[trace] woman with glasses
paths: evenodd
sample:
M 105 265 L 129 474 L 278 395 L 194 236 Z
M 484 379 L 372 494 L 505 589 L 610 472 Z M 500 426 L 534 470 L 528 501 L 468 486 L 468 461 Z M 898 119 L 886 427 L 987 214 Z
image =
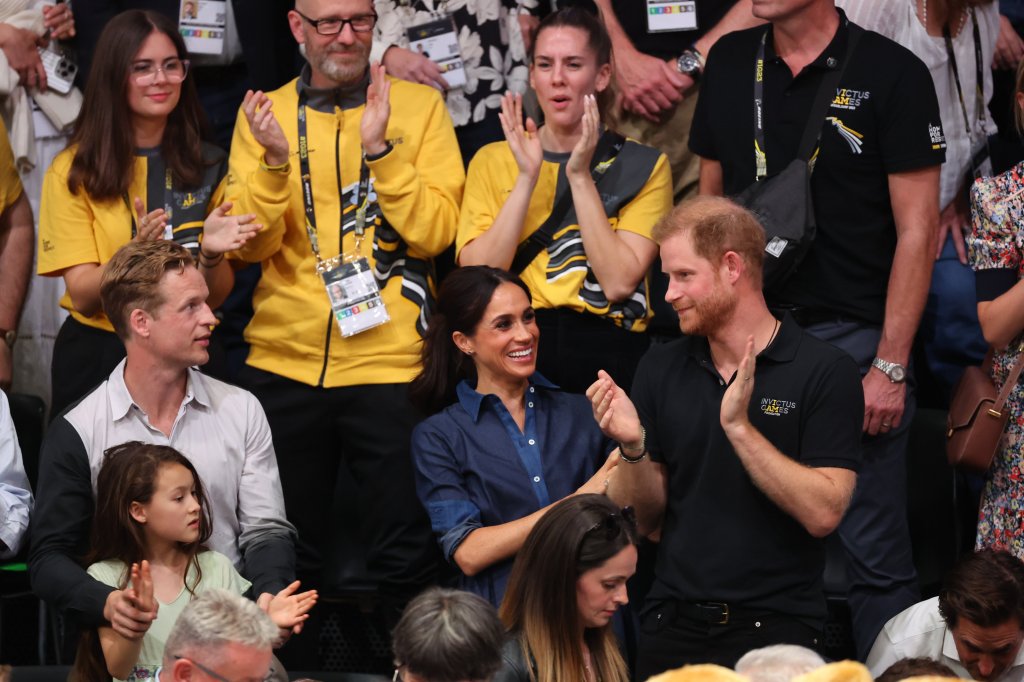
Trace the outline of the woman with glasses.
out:
M 539 334 L 529 290 L 518 277 L 486 265 L 456 269 L 444 280 L 422 349 L 423 372 L 412 383 L 412 397 L 426 412 L 437 412 L 413 430 L 412 449 L 418 495 L 427 511 L 444 556 L 458 571 L 457 587 L 478 594 L 496 606 L 502 601 L 513 558 L 532 528 L 556 501 L 577 493 L 603 493 L 618 455 L 608 456 L 615 445 L 601 434 L 586 397 L 560 391 L 535 371 Z
M 192 83 L 187 79 L 189 62 L 184 44 L 175 24 L 157 13 L 134 10 L 115 16 L 104 29 L 97 44 L 82 108 L 67 149 L 56 157 L 44 179 L 41 207 L 38 267 L 40 275 L 62 276 L 67 290 L 60 304 L 70 312 L 56 339 L 52 369 L 54 415 L 85 394 L 108 375 L 124 355 L 123 346 L 101 308 L 99 286 L 104 263 L 128 240 L 172 239 L 191 250 L 210 290 L 210 306 L 218 306 L 232 287 L 233 274 L 223 255 L 247 241 L 259 228 L 252 215 L 230 216 L 231 203 L 223 203 L 227 158 L 223 151 L 205 142 L 206 123 Z
M 503 665 L 493 682 L 628 682 L 629 675 L 610 623 L 617 610 L 628 603 L 626 583 L 636 569 L 638 536 L 631 508 L 620 509 L 606 497 L 598 495 L 581 495 L 559 502 L 537 524 L 527 538 L 516 559 L 499 615 L 512 636 L 503 651 Z

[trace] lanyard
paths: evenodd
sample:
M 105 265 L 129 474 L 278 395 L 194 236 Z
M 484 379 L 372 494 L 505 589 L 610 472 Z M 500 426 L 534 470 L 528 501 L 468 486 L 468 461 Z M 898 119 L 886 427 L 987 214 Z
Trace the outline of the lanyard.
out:
M 982 65 L 983 59 L 979 26 L 973 6 L 970 11 L 973 28 L 973 38 L 975 50 L 976 73 L 975 94 L 975 102 L 977 117 L 984 131 L 984 105 L 983 82 L 984 74 Z M 954 78 L 967 135 L 969 140 L 973 139 L 969 117 L 967 111 L 952 41 L 949 23 L 947 22 L 943 28 L 943 34 L 951 68 Z
M 306 228 L 307 235 L 318 266 L 323 262 L 318 241 L 310 166 L 309 163 L 306 106 L 306 95 L 303 91 L 299 96 L 298 118 L 299 157 Z M 354 206 L 356 211 L 355 228 L 356 241 L 355 246 L 357 253 L 360 248 L 365 230 L 370 171 L 363 153 L 361 161 L 358 188 Z M 339 220 L 339 252 L 341 250 L 344 233 L 344 212 L 343 207 Z M 340 160 L 336 141 L 336 160 L 340 179 Z
M 754 145 L 756 169 L 756 179 L 760 182 L 767 174 L 763 117 L 763 107 L 764 87 L 763 83 L 766 42 L 768 31 L 764 31 L 758 49 L 755 65 L 754 90 L 755 124 L 755 136 Z
M 173 226 L 173 182 L 171 168 L 165 169 L 165 182 L 164 209 L 168 220 L 168 224 Z M 123 201 L 128 209 L 131 219 L 131 236 L 133 240 L 136 237 L 138 232 L 134 208 L 126 192 L 122 196 Z

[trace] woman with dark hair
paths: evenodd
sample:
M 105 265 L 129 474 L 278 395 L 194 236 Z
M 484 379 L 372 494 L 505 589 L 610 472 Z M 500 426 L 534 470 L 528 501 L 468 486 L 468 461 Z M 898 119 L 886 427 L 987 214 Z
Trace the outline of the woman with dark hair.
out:
M 523 120 L 521 95 L 505 94 L 500 116 L 506 140 L 483 147 L 469 165 L 456 246 L 459 265 L 491 265 L 520 273 L 533 294 L 547 345 L 539 360 L 539 370 L 568 391 L 583 392 L 596 379 L 598 369 L 606 369 L 620 385 L 630 386 L 637 363 L 649 344 L 645 330 L 651 317 L 647 275 L 658 250 L 650 230 L 672 206 L 672 177 L 666 157 L 657 150 L 602 130 L 598 99 L 611 81 L 611 42 L 599 21 L 585 10 L 569 7 L 548 16 L 540 25 L 530 51 L 530 80 L 545 118 L 541 128 L 531 119 Z
M 418 496 L 427 510 L 445 558 L 458 569 L 457 587 L 480 595 L 495 605 L 500 603 L 511 568 L 511 560 L 534 525 L 554 502 L 576 493 L 603 492 L 618 455 L 608 456 L 614 445 L 601 434 L 585 397 L 560 391 L 535 371 L 539 335 L 528 288 L 518 277 L 488 266 L 472 266 L 455 270 L 444 280 L 422 349 L 423 371 L 412 383 L 412 398 L 427 412 L 437 412 L 414 429 L 412 445 Z
M 187 79 L 189 63 L 185 46 L 175 24 L 160 14 L 133 9 L 111 19 L 98 40 L 81 111 L 67 149 L 56 158 L 44 178 L 40 220 L 39 274 L 63 278 L 68 289 L 60 304 L 71 313 L 56 339 L 52 371 L 53 393 L 52 414 L 56 414 L 106 377 L 125 353 L 102 309 L 98 292 L 102 266 L 128 240 L 171 239 L 191 249 L 211 291 L 209 301 L 213 307 L 221 303 L 233 284 L 233 274 L 223 255 L 246 242 L 259 228 L 252 215 L 230 216 L 231 203 L 224 203 L 227 163 L 225 152 L 204 142 L 205 122 L 192 81 Z
M 582 495 L 557 503 L 536 525 L 527 538 L 515 561 L 505 597 L 498 612 L 513 637 L 505 647 L 503 667 L 494 682 L 628 682 L 629 676 L 610 623 L 618 608 L 628 603 L 626 583 L 636 569 L 638 536 L 631 508 L 620 509 L 606 497 L 598 495 Z

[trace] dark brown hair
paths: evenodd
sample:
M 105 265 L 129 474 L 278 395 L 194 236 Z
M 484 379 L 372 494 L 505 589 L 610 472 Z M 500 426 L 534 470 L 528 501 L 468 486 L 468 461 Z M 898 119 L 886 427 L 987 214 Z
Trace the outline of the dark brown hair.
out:
M 85 567 L 102 560 L 117 560 L 124 564 L 125 572 L 118 589 L 126 588 L 130 578 L 130 566 L 146 558 L 147 549 L 143 527 L 131 516 L 132 502 L 147 503 L 152 499 L 160 470 L 167 465 L 179 464 L 191 472 L 200 509 L 198 539 L 190 543 L 179 543 L 180 549 L 188 555 L 187 574 L 190 567 L 194 573 L 194 581 L 185 580 L 185 587 L 193 596 L 202 576 L 197 554 L 204 551 L 212 530 L 209 506 L 200 477 L 193 464 L 173 447 L 131 441 L 106 449 L 96 485 L 96 508 L 92 521 L 89 550 L 83 561 Z M 95 629 L 84 630 L 80 638 L 71 679 L 83 682 L 110 678 Z
M 981 627 L 993 627 L 1014 619 L 1024 630 L 1024 563 L 1008 552 L 993 550 L 980 550 L 961 559 L 948 574 L 939 593 L 938 602 L 939 611 L 950 628 L 955 627 L 961 617 Z
M 619 651 L 611 626 L 584 629 L 578 606 L 576 582 L 584 572 L 602 565 L 626 547 L 637 543 L 638 537 L 630 510 L 621 510 L 604 495 L 582 494 L 566 498 L 554 505 L 534 526 L 515 559 L 499 614 L 506 627 L 519 636 L 526 660 L 534 660 L 536 673 L 530 672 L 534 682 L 569 682 L 580 677 L 584 668 L 578 634 L 583 631 L 597 679 L 607 682 L 628 682 L 628 672 Z
M 610 63 L 611 59 L 612 45 L 610 38 L 603 25 L 593 13 L 576 6 L 570 6 L 549 14 L 540 22 L 530 46 L 528 57 L 532 64 L 534 56 L 534 49 L 542 32 L 551 28 L 576 28 L 582 30 L 587 36 L 587 44 L 589 49 L 593 51 L 596 57 L 598 66 Z
M 957 674 L 947 666 L 935 660 L 923 657 L 900 659 L 888 667 L 881 675 L 876 678 L 875 682 L 898 682 L 907 678 L 925 676 L 935 676 L 953 678 L 957 678 Z
M 69 190 L 76 195 L 81 188 L 96 200 L 116 200 L 129 191 L 135 160 L 135 144 L 130 110 L 127 104 L 127 92 L 132 65 L 145 40 L 154 32 L 166 35 L 173 42 L 180 60 L 189 57 L 175 23 L 158 13 L 140 10 L 130 10 L 118 14 L 106 24 L 97 42 L 81 109 L 68 146 L 77 145 L 67 181 Z M 204 166 L 201 144 L 207 129 L 206 119 L 198 99 L 193 79 L 187 78 L 181 84 L 180 100 L 168 117 L 161 145 L 161 153 L 177 187 L 195 187 L 201 184 Z
M 505 282 L 514 284 L 524 291 L 528 300 L 532 301 L 531 292 L 519 277 L 504 270 L 487 266 L 468 266 L 455 269 L 445 278 L 439 291 L 435 313 L 431 317 L 421 349 L 422 370 L 410 385 L 410 396 L 419 409 L 433 414 L 456 400 L 456 385 L 462 380 L 475 378 L 475 366 L 472 360 L 459 350 L 452 339 L 453 332 L 460 332 L 468 336 L 473 335 L 497 288 Z
M 753 281 L 760 286 L 762 279 L 764 251 L 766 241 L 764 229 L 754 214 L 727 198 L 703 195 L 682 202 L 662 218 L 652 230 L 652 238 L 660 244 L 669 238 L 684 233 L 689 234 L 695 254 L 717 266 L 727 251 L 735 252 L 742 258 Z
M 194 261 L 188 250 L 175 242 L 162 240 L 136 242 L 132 241 L 121 247 L 104 267 L 100 284 L 100 295 L 104 311 L 123 342 L 129 338 L 129 318 L 132 310 L 141 309 L 151 313 L 164 303 L 159 291 L 159 283 L 166 272 L 174 270 L 182 271 L 186 267 L 194 267 Z

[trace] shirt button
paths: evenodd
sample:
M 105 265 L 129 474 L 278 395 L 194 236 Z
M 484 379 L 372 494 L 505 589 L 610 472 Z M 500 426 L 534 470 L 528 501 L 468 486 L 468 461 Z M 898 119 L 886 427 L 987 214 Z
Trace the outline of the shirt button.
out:
M 528 442 L 529 445 L 535 445 L 535 440 L 533 439 L 529 439 Z
M 532 402 L 528 402 L 528 407 L 532 408 L 534 407 L 534 403 Z
M 536 476 L 532 479 L 535 483 L 539 483 L 541 480 L 542 479 L 538 476 Z
M 535 388 L 531 386 L 529 389 L 530 394 L 535 392 Z
M 719 379 L 719 381 L 720 385 L 724 386 L 725 384 L 725 383 L 723 379 Z

